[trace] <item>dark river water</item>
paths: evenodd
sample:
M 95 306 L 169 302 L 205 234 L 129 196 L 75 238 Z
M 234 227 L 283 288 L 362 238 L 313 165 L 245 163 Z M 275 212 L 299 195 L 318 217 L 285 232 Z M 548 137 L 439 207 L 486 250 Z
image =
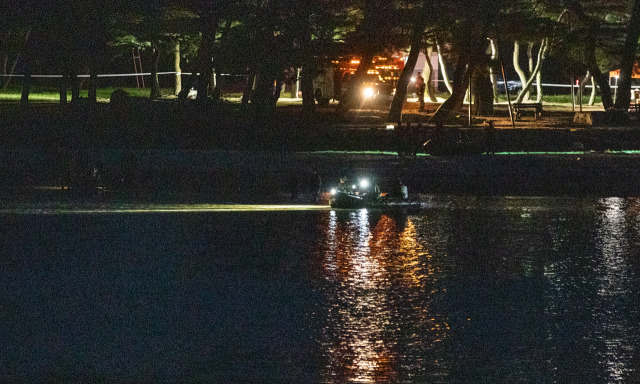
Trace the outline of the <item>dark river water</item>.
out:
M 599 383 L 640 382 L 640 200 L 616 198 L 480 198 L 428 197 L 428 208 L 414 212 L 387 212 L 360 210 L 284 210 L 255 207 L 240 211 L 120 211 L 107 207 L 100 212 L 39 211 L 14 209 L 0 214 L 0 381 L 143 382 L 296 383 Z

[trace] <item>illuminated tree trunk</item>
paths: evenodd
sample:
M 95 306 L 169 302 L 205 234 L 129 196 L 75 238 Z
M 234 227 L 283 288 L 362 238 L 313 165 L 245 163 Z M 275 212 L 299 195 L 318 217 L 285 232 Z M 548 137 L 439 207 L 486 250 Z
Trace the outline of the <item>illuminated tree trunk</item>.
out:
M 494 102 L 498 102 L 498 94 L 499 96 L 498 88 L 497 79 L 498 81 L 498 76 L 494 68 L 499 56 L 497 44 L 495 39 L 490 39 L 491 54 L 491 58 L 492 62 L 490 66 L 490 77 L 492 85 L 492 89 Z
M 534 80 L 537 76 L 544 61 L 546 57 L 546 53 L 548 48 L 548 39 L 544 38 L 541 42 L 537 57 L 536 65 L 531 75 L 525 83 L 522 83 L 522 88 L 516 99 L 513 103 L 520 103 L 526 100 L 529 94 L 529 89 Z M 515 53 L 514 55 L 514 62 L 515 60 Z
M 640 32 L 640 0 L 635 0 L 632 11 L 626 38 L 622 53 L 620 69 L 620 74 L 617 85 L 618 89 L 615 104 L 615 108 L 627 111 L 631 100 L 631 79 Z
M 524 91 L 524 86 L 527 81 L 527 76 L 523 69 L 521 68 L 519 60 L 520 52 L 520 43 L 516 40 L 514 43 L 513 58 L 513 62 L 514 68 L 519 77 L 522 86 Z M 522 97 L 518 97 L 522 100 L 529 100 L 529 91 L 527 90 Z
M 541 103 L 542 101 L 543 96 L 542 79 L 542 68 L 541 66 L 536 75 L 536 103 Z
M 182 90 L 181 71 L 180 62 L 181 64 L 181 57 L 180 42 L 177 38 L 174 42 L 174 71 L 176 72 L 175 76 L 175 80 L 174 95 L 178 95 Z
M 448 91 L 451 95 L 453 93 L 453 89 L 450 83 L 446 69 L 443 57 L 440 46 L 439 44 L 436 45 L 437 49 L 440 68 L 443 78 L 443 80 Z
M 591 76 L 590 81 L 591 79 L 591 93 L 588 105 L 592 106 L 595 102 L 596 90 L 596 85 L 594 77 L 595 76 Z

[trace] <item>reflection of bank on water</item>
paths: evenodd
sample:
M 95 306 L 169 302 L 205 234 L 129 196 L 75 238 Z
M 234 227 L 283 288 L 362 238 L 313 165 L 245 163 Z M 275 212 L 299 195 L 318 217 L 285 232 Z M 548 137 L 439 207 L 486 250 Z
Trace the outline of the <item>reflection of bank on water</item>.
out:
M 413 220 L 403 215 L 393 216 L 360 210 L 348 212 L 331 211 L 326 220 L 326 244 L 322 254 L 322 269 L 327 291 L 326 296 L 328 301 L 317 315 L 321 317 L 321 347 L 323 351 L 324 369 L 322 373 L 323 382 L 383 382 L 413 379 L 416 373 L 441 372 L 445 367 L 435 368 L 440 362 L 431 358 L 430 350 L 435 350 L 447 336 L 449 328 L 446 319 L 431 312 L 431 299 L 441 293 L 438 286 L 439 268 L 432 263 L 432 257 L 423 241 L 419 241 Z

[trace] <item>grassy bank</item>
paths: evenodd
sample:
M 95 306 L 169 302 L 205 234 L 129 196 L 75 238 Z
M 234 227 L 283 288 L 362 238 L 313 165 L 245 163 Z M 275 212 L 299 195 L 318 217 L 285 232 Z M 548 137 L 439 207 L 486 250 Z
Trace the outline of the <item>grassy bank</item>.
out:
M 33 86 L 29 96 L 29 102 L 59 103 L 60 95 L 58 88 Z M 124 89 L 131 97 L 145 98 L 149 96 L 150 92 L 149 88 L 134 88 L 126 87 L 122 88 L 114 87 L 97 88 L 97 101 L 105 103 L 109 102 L 112 92 L 118 89 Z M 19 102 L 21 99 L 22 88 L 13 86 L 1 91 L 0 92 L 0 102 Z M 162 88 L 160 94 L 167 95 L 171 95 L 173 90 L 169 88 Z M 80 98 L 88 98 L 88 89 L 80 89 Z M 66 92 L 68 100 L 71 100 L 71 91 Z

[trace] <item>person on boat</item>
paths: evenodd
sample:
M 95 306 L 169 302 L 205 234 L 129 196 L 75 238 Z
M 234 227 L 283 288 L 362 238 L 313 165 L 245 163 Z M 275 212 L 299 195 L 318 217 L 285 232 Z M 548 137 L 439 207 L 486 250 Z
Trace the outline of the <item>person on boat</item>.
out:
M 403 183 L 401 178 L 398 177 L 395 182 L 393 186 L 392 190 L 390 194 L 391 197 L 406 200 L 408 199 L 408 190 L 407 186 Z

